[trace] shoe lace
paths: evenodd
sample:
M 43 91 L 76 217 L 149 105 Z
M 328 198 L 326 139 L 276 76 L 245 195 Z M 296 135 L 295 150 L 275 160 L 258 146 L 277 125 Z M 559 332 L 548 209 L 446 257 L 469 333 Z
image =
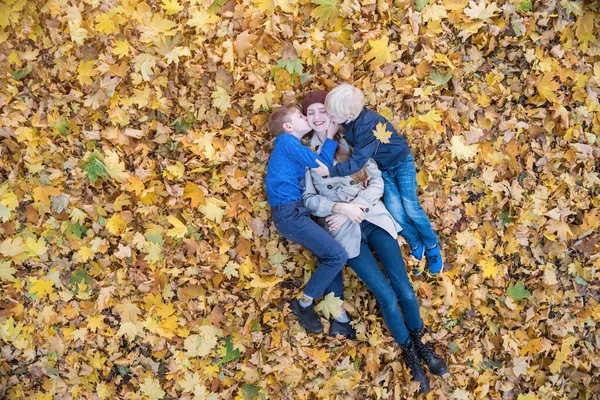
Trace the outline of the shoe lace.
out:
M 419 346 L 419 349 L 423 358 L 428 359 L 433 358 L 437 356 L 435 352 L 430 345 L 431 344 L 426 344 L 421 342 Z
M 430 262 L 434 264 L 438 262 L 439 258 L 439 256 L 437 255 L 433 255 L 429 257 Z

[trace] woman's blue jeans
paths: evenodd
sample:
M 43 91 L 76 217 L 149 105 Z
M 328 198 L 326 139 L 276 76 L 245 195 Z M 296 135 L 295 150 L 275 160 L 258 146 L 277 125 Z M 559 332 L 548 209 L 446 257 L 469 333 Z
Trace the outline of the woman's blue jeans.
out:
M 362 239 L 359 256 L 349 259 L 348 263 L 358 276 L 369 288 L 377 298 L 385 321 L 393 336 L 399 344 L 408 343 L 409 331 L 416 331 L 424 326 L 420 315 L 419 304 L 412 285 L 409 279 L 398 242 L 383 229 L 365 220 L 361 224 Z M 380 268 L 372 252 L 371 247 L 377 255 L 383 266 L 385 273 Z
M 424 245 L 426 249 L 434 248 L 438 243 L 438 239 L 425 212 L 419 202 L 417 195 L 417 188 L 416 171 L 413 157 L 410 155 L 385 171 L 382 171 L 382 176 L 385 184 L 384 189 L 384 203 L 389 211 L 402 228 L 401 234 L 406 240 L 412 249 L 418 248 L 420 244 Z

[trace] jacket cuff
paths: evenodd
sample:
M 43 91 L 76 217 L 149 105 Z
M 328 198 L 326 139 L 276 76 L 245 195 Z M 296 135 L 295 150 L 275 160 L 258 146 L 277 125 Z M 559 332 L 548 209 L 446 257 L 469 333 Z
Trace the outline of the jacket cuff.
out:
M 373 206 L 372 205 L 371 203 L 364 198 L 360 197 L 356 197 L 352 202 L 357 204 L 362 205 L 369 207 Z M 367 211 L 366 209 L 365 212 Z

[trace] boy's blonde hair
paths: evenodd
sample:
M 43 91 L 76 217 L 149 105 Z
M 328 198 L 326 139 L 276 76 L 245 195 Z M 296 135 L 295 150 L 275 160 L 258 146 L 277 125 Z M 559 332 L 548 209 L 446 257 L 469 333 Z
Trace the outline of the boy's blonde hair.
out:
M 272 136 L 276 136 L 284 132 L 283 124 L 291 122 L 293 113 L 300 111 L 299 110 L 298 106 L 294 104 L 287 104 L 274 109 L 271 113 L 268 125 L 269 132 Z
M 335 116 L 348 118 L 351 115 L 355 117 L 359 114 L 364 106 L 365 97 L 362 91 L 353 85 L 347 84 L 341 84 L 330 91 L 325 100 L 325 105 L 329 113 Z

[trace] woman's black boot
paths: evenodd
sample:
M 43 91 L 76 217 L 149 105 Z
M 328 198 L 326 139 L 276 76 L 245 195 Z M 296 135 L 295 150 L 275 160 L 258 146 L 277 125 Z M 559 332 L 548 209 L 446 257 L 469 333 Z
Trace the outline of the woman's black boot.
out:
M 409 339 L 409 342 L 406 344 L 401 344 L 402 351 L 404 360 L 406 365 L 409 369 L 412 377 L 412 381 L 419 382 L 420 386 L 419 391 L 421 393 L 427 393 L 430 389 L 429 380 L 422 367 L 420 359 L 413 341 Z
M 443 359 L 437 355 L 431 345 L 423 343 L 422 340 L 424 333 L 423 327 L 415 332 L 410 331 L 410 336 L 412 341 L 419 356 L 428 367 L 429 371 L 434 375 L 439 376 L 446 374 L 448 371 L 447 365 Z

